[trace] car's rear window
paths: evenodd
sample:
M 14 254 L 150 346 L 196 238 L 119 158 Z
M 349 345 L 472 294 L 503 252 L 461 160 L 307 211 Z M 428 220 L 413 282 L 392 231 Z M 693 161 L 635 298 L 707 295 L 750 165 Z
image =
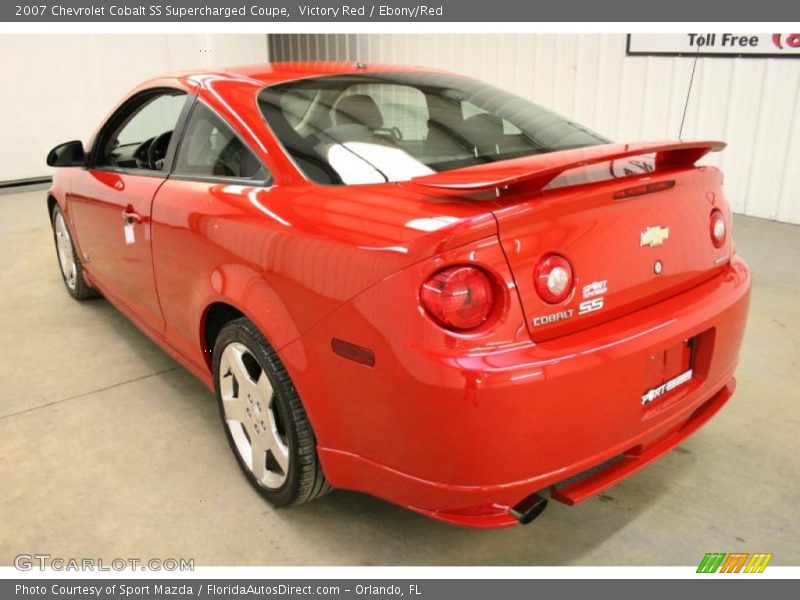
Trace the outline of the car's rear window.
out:
M 309 179 L 323 184 L 348 185 L 404 181 L 417 176 L 511 158 L 606 143 L 607 139 L 569 120 L 510 93 L 469 78 L 438 74 L 397 72 L 330 76 L 294 81 L 266 88 L 259 93 L 258 102 L 262 114 L 288 153 Z

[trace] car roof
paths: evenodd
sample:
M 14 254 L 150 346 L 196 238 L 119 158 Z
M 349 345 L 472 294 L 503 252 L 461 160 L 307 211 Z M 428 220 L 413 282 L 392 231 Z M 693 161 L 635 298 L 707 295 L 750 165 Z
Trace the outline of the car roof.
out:
M 271 85 L 294 80 L 330 75 L 347 74 L 366 74 L 384 72 L 403 72 L 424 73 L 443 72 L 439 70 L 416 66 L 373 63 L 348 60 L 349 61 L 268 62 L 230 67 L 217 70 L 197 70 L 169 74 L 161 77 L 171 77 L 190 80 L 201 83 L 206 78 L 240 80 L 245 79 L 265 85 Z

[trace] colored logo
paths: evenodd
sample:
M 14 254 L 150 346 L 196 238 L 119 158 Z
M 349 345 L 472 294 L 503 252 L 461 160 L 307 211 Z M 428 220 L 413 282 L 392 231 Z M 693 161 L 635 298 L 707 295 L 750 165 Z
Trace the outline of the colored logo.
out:
M 584 286 L 582 291 L 584 300 L 585 299 L 603 295 L 607 292 L 607 280 L 598 280 L 590 283 Z
M 670 232 L 668 227 L 650 226 L 640 233 L 640 246 L 643 247 L 647 246 L 652 247 L 656 247 L 662 245 L 669 237 Z
M 700 563 L 697 569 L 696 573 L 763 573 L 773 556 L 771 553 L 732 553 L 728 554 L 724 553 L 707 553 Z

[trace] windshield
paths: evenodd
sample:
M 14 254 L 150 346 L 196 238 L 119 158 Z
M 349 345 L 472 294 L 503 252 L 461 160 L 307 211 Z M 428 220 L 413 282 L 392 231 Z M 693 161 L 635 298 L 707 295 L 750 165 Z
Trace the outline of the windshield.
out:
M 259 92 L 258 103 L 262 114 L 286 150 L 309 179 L 322 184 L 347 185 L 403 181 L 432 173 L 523 156 L 606 143 L 607 139 L 581 126 L 514 95 L 475 80 L 457 76 L 425 73 L 381 73 L 331 76 L 294 81 L 267 88 Z

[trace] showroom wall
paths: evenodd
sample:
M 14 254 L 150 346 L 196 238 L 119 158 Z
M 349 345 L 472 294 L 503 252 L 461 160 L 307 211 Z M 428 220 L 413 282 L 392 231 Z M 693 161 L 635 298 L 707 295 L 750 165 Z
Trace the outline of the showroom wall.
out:
M 44 162 L 47 151 L 58 142 L 87 138 L 106 114 L 127 91 L 145 79 L 170 71 L 259 62 L 267 60 L 267 41 L 265 35 L 4 35 L 0 36 L 0 56 L 4 56 L 3 67 L 6 84 L 0 98 L 0 108 L 5 116 L 0 127 L 0 136 L 6 149 L 0 168 L 0 182 L 48 176 L 49 171 Z
M 683 139 L 723 139 L 729 143 L 727 150 L 707 160 L 724 168 L 726 191 L 735 212 L 800 224 L 800 59 L 710 58 L 683 58 L 661 57 L 625 57 L 625 35 L 274 35 L 268 40 L 273 60 L 307 59 L 362 60 L 430 66 L 468 74 L 513 91 L 566 115 L 618 141 L 677 138 L 683 121 Z M 694 77 L 688 103 L 687 93 L 694 68 Z

